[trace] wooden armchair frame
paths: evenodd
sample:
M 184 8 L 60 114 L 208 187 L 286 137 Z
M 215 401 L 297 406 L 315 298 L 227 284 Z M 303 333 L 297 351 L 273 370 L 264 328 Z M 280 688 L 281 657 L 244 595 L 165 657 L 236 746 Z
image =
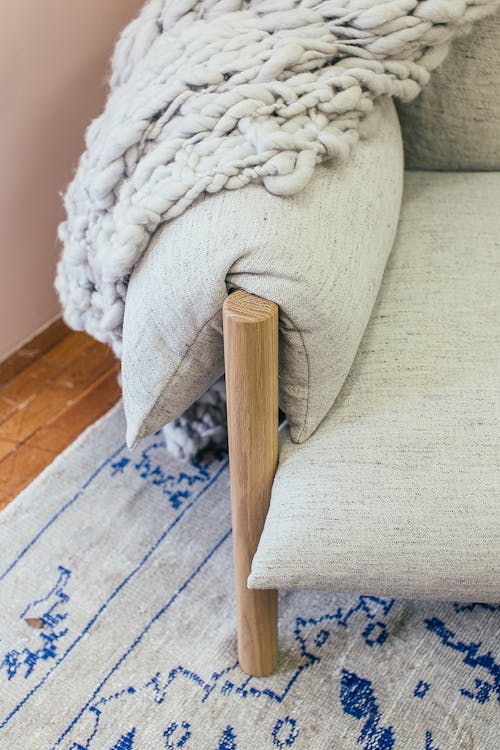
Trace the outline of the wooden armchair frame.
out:
M 277 590 L 251 590 L 246 587 L 252 561 L 262 532 L 269 505 L 270 495 L 278 458 L 278 305 L 238 289 L 227 298 L 223 307 L 223 320 L 231 494 L 239 663 L 244 671 L 255 676 L 267 675 L 274 670 L 278 657 L 277 616 Z

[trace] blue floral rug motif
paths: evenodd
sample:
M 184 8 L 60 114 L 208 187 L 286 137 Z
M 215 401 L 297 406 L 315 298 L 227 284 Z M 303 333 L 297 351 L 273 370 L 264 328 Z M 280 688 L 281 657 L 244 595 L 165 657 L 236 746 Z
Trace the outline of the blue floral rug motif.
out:
M 124 420 L 120 405 L 85 433 L 0 515 L 0 750 L 274 750 L 494 750 L 500 746 L 500 609 L 499 605 L 398 601 L 383 597 L 307 592 L 280 592 L 280 663 L 274 676 L 251 679 L 239 669 L 236 655 L 227 455 L 213 455 L 189 464 L 174 461 L 163 449 L 161 434 L 151 437 L 132 453 L 123 444 Z

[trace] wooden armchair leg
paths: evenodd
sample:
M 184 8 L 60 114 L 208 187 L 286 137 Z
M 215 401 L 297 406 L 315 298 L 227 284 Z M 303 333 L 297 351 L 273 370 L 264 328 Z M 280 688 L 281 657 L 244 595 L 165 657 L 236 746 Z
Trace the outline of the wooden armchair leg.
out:
M 272 590 L 249 590 L 246 584 L 252 560 L 260 538 L 269 504 L 270 495 L 278 457 L 278 305 L 243 291 L 236 291 L 226 299 L 223 310 L 224 344 L 227 399 L 231 497 L 238 632 L 238 651 L 240 666 L 248 674 L 259 676 L 271 673 L 276 665 L 278 656 L 277 639 L 277 592 Z

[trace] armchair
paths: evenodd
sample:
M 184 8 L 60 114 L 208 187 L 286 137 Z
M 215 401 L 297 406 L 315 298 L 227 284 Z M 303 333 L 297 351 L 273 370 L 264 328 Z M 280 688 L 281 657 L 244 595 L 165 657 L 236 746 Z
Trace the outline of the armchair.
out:
M 285 13 L 248 3 L 191 3 L 194 16 L 163 2 L 149 3 L 118 44 L 111 96 L 104 114 L 89 130 L 87 151 L 66 199 L 69 217 L 60 233 L 66 244 L 57 285 L 70 324 L 111 343 L 121 358 L 128 444 L 175 422 L 168 439 L 181 454 L 193 453 L 187 419 L 177 447 L 175 425 L 188 408 L 205 445 L 221 435 L 221 376 L 226 373 L 240 662 L 251 675 L 269 674 L 277 661 L 277 588 L 311 588 L 408 597 L 492 601 L 500 597 L 499 457 L 500 443 L 498 246 L 500 178 L 500 17 L 484 18 L 437 70 L 452 37 L 495 8 L 497 2 L 471 2 L 360 3 L 332 8 L 331 3 L 278 3 Z M 433 71 L 432 80 L 419 99 L 396 110 L 391 97 L 413 98 Z M 287 419 L 278 436 L 278 402 Z M 247 46 L 249 24 L 254 24 L 251 46 Z M 304 43 L 296 44 L 299 20 Z M 195 406 L 209 389 L 202 410 Z
M 159 427 L 181 411 L 222 373 L 222 326 L 224 337 L 240 665 L 252 675 L 271 673 L 277 661 L 277 588 L 306 588 L 423 598 L 493 601 L 500 597 L 499 458 L 500 413 L 498 332 L 500 328 L 499 257 L 500 134 L 498 130 L 500 19 L 486 20 L 460 42 L 419 99 L 400 111 L 407 164 L 400 214 L 403 173 L 399 128 L 389 101 L 377 110 L 384 123 L 360 142 L 350 163 L 339 170 L 322 167 L 304 192 L 288 200 L 271 196 L 256 185 L 209 197 L 160 230 L 130 279 L 124 325 L 124 396 L 131 441 Z M 174 335 L 196 317 L 209 322 L 187 352 L 178 351 Z M 199 301 L 188 320 L 165 318 L 165 296 L 181 316 L 193 294 Z M 281 428 L 278 452 L 278 393 L 289 423 Z M 475 70 L 482 70 L 481 87 L 488 95 L 478 96 Z M 162 243 L 175 244 L 176 256 L 161 251 Z M 200 252 L 207 258 L 200 279 Z

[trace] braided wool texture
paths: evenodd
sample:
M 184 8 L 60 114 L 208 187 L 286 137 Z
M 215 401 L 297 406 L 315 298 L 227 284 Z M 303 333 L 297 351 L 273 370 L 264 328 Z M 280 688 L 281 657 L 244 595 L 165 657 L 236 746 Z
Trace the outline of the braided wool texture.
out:
M 109 343 L 120 357 L 122 324 L 129 276 L 146 249 L 151 236 L 160 225 L 184 212 L 200 196 L 260 181 L 269 192 L 286 197 L 300 191 L 311 178 L 315 165 L 327 159 L 345 160 L 359 136 L 359 126 L 379 96 L 393 96 L 407 102 L 417 96 L 432 71 L 445 58 L 452 38 L 497 8 L 500 0 L 180 0 L 150 0 L 121 36 L 113 58 L 109 98 L 103 114 L 93 122 L 86 133 L 86 150 L 65 196 L 67 218 L 58 231 L 64 246 L 55 283 L 68 325 Z M 196 451 L 188 415 L 174 427 L 186 436 L 186 455 Z

